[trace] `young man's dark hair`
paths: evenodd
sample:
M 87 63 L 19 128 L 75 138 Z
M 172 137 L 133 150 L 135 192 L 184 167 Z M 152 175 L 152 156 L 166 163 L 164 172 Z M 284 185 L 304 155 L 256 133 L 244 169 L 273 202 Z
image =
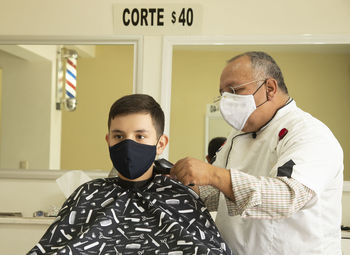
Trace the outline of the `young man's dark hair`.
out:
M 148 113 L 151 115 L 152 121 L 157 133 L 158 137 L 162 135 L 164 131 L 164 125 L 165 119 L 164 114 L 160 106 L 151 96 L 144 94 L 134 94 L 128 95 L 123 97 L 119 99 L 111 106 L 108 119 L 108 129 L 110 128 L 111 120 L 115 118 L 116 116 L 121 115 L 126 115 L 134 113 Z

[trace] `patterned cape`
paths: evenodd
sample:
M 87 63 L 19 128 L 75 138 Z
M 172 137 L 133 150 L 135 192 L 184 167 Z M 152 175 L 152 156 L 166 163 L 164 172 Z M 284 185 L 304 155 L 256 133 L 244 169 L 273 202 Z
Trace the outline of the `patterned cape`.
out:
M 52 254 L 77 254 L 81 255 L 88 254 L 109 255 L 124 254 L 167 254 L 171 255 L 190 254 L 233 254 L 221 237 L 208 211 L 196 193 L 179 182 L 162 175 L 156 175 L 149 180 L 140 182 L 131 182 L 123 180 L 117 177 L 93 180 L 82 185 L 66 200 L 59 212 L 57 217 L 36 246 L 27 255 Z

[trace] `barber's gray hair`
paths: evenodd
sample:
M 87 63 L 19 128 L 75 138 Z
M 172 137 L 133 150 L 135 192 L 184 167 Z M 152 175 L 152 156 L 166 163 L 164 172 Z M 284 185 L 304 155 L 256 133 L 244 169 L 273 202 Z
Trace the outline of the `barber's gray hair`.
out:
M 267 78 L 272 77 L 270 78 L 274 78 L 277 82 L 279 87 L 284 93 L 288 94 L 288 90 L 285 84 L 284 80 L 283 75 L 279 67 L 275 61 L 271 56 L 264 52 L 252 51 L 248 52 L 246 52 L 232 58 L 228 61 L 229 63 L 234 61 L 239 58 L 244 56 L 248 56 L 250 58 L 253 71 L 253 73 L 256 79 Z

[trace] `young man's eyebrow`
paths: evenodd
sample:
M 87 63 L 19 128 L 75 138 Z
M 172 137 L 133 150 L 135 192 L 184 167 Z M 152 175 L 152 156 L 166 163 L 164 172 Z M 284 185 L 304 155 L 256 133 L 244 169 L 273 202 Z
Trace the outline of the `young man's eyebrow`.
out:
M 115 129 L 114 129 L 109 132 L 116 133 L 125 133 L 121 130 Z
M 145 129 L 137 129 L 139 130 L 134 130 L 135 133 L 149 133 L 149 131 Z M 114 129 L 109 132 L 113 133 L 126 133 L 123 131 L 118 129 Z
M 145 129 L 138 129 L 140 130 L 136 130 L 133 132 L 140 133 L 149 133 L 149 131 Z

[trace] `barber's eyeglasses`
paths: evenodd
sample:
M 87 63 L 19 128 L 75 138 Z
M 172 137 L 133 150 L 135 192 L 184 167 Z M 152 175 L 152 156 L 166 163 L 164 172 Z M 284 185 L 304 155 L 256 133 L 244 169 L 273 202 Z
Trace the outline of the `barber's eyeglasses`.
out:
M 262 86 L 267 80 L 268 79 L 257 79 L 259 80 L 254 80 L 250 82 L 244 83 L 233 87 L 231 86 L 227 88 L 231 90 L 229 91 L 222 91 L 220 92 L 220 96 L 218 96 L 218 97 L 214 99 L 214 103 L 216 103 L 221 100 L 222 96 L 222 95 L 224 92 L 228 92 L 233 94 L 237 94 L 237 89 L 244 86 L 252 83 L 255 82 L 263 81 L 263 83 L 258 86 L 258 88 Z

